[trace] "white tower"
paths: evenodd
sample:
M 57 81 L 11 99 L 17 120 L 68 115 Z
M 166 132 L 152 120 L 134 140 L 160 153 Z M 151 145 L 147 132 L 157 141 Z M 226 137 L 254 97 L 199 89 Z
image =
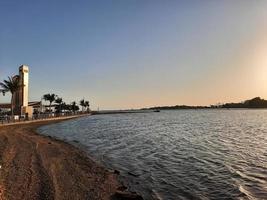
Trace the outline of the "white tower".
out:
M 21 65 L 19 68 L 19 77 L 20 89 L 18 93 L 19 99 L 19 104 L 18 102 L 19 107 L 19 111 L 20 111 L 19 115 L 23 115 L 31 118 L 33 114 L 33 107 L 29 106 L 28 107 L 29 93 L 29 67 L 25 65 Z
M 33 113 L 33 107 L 28 106 L 29 88 L 29 67 L 25 65 L 21 65 L 19 68 L 19 75 L 14 76 L 14 78 L 18 78 L 19 80 L 20 89 L 14 94 L 14 107 L 15 107 L 14 111 L 15 115 L 22 115 L 26 116 L 31 117 Z
M 25 65 L 21 65 L 19 68 L 19 72 L 20 82 L 21 88 L 19 96 L 19 101 L 20 107 L 27 107 L 28 105 L 29 88 L 29 67 Z

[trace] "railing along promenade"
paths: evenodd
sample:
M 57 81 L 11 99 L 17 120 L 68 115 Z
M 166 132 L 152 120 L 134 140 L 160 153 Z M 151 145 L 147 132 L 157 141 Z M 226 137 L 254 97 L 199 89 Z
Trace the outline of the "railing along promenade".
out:
M 43 113 L 33 114 L 33 116 L 31 117 L 20 116 L 12 117 L 8 115 L 4 116 L 0 116 L 0 125 L 15 123 L 26 122 L 42 120 L 53 119 L 58 119 L 66 117 L 73 117 L 77 116 L 86 115 L 90 114 L 90 112 L 68 112 L 64 113 Z

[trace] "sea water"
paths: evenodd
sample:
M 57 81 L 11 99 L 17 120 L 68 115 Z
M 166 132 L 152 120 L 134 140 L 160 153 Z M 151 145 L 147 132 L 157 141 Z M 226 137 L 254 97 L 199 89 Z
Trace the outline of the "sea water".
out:
M 146 199 L 164 199 L 168 200 L 179 199 L 267 199 L 267 110 L 210 110 L 187 110 L 163 111 L 155 113 L 115 114 L 90 116 L 41 127 L 38 132 L 47 135 L 51 135 L 82 147 L 93 157 L 111 169 L 118 169 L 121 173 L 121 178 L 130 189 L 139 193 Z

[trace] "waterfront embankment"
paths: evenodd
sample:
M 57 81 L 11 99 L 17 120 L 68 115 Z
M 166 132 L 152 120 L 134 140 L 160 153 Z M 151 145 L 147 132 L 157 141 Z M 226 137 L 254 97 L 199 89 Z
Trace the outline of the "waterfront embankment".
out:
M 0 200 L 13 200 L 17 199 L 24 200 L 29 199 L 33 200 L 42 199 L 53 199 L 57 200 L 74 199 L 93 199 L 97 200 L 106 199 L 127 199 L 127 194 L 130 198 L 137 199 L 141 198 L 123 190 L 127 189 L 118 182 L 116 173 L 106 169 L 98 163 L 89 158 L 87 154 L 67 143 L 48 137 L 37 134 L 35 130 L 41 126 L 62 121 L 71 118 L 60 118 L 62 119 L 40 121 L 28 123 L 21 123 L 17 124 L 0 126 Z

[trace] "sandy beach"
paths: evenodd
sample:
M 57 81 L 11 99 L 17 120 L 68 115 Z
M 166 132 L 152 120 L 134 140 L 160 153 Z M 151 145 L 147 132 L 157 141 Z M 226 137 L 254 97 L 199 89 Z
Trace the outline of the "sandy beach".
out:
M 64 200 L 69 199 L 76 200 L 93 199 L 97 200 L 112 199 L 119 199 L 120 193 L 124 194 L 122 186 L 117 180 L 116 174 L 106 169 L 102 166 L 89 158 L 87 154 L 67 143 L 49 137 L 38 135 L 35 130 L 40 126 L 62 121 L 63 119 L 56 120 L 44 121 L 6 126 L 0 126 L 0 197 L 1 200 L 22 200 L 49 199 Z M 140 199 L 140 197 L 129 195 L 129 199 Z M 123 197 L 121 199 L 128 199 Z

